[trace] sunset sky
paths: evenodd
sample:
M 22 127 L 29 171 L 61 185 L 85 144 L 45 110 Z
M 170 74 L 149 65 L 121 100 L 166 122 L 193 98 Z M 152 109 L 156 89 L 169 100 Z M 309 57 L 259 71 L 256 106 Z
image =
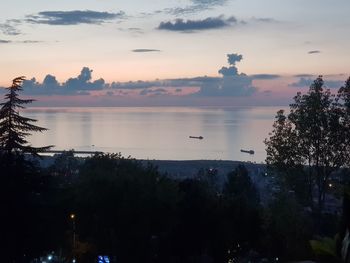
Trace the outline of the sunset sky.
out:
M 339 88 L 349 75 L 350 63 L 350 17 L 350 0 L 154 0 L 150 1 L 142 0 L 121 1 L 113 0 L 79 0 L 43 1 L 11 0 L 1 5 L 0 34 L 0 87 L 9 86 L 12 79 L 20 74 L 26 76 L 28 80 L 24 84 L 24 94 L 39 97 L 38 105 L 69 106 L 83 106 L 226 105 L 286 105 L 298 90 L 304 90 L 318 74 L 324 75 L 328 88 Z

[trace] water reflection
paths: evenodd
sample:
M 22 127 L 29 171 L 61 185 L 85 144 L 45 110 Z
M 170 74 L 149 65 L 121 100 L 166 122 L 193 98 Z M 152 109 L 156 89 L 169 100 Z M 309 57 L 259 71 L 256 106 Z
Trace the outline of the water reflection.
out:
M 171 159 L 175 160 L 206 159 L 239 160 L 260 162 L 265 160 L 265 148 L 263 141 L 271 130 L 275 114 L 279 107 L 244 107 L 216 108 L 155 107 L 143 108 L 127 108 L 32 108 L 25 110 L 24 115 L 31 118 L 38 119 L 38 124 L 50 130 L 41 134 L 35 134 L 29 139 L 34 146 L 54 144 L 56 149 L 95 150 L 109 152 L 120 152 L 125 156 L 130 155 L 135 158 L 152 159 Z M 239 149 L 255 149 L 255 155 L 243 154 Z M 189 139 L 189 135 L 198 136 L 203 136 L 204 140 Z

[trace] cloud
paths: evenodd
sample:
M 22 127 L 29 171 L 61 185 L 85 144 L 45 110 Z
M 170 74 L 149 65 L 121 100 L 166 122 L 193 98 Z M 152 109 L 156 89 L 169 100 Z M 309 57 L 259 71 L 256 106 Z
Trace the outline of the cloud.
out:
M 105 86 L 105 82 L 102 78 L 91 82 L 92 76 L 92 71 L 88 67 L 84 67 L 81 72 L 78 76 L 74 78 L 70 78 L 64 83 L 60 84 L 56 79 L 56 77 L 50 74 L 46 75 L 42 83 L 37 82 L 35 78 L 30 79 L 23 82 L 23 90 L 25 94 L 36 95 L 88 95 L 89 91 L 98 90 L 102 90 Z
M 167 90 L 163 88 L 159 88 L 155 89 L 144 89 L 139 92 L 140 95 L 144 96 L 148 95 L 155 96 L 166 95 L 168 94 L 168 90 Z
M 168 79 L 149 81 L 144 81 L 138 80 L 140 81 L 117 82 L 113 82 L 107 85 L 108 88 L 117 89 L 128 89 L 133 90 L 151 88 L 159 87 L 174 88 L 200 87 L 203 85 L 215 85 L 222 79 L 219 77 L 211 77 L 203 76 L 205 77 L 184 78 Z
M 30 44 L 43 43 L 43 41 L 33 40 L 23 40 L 19 41 L 5 40 L 1 40 L 0 38 L 0 44 L 9 44 L 13 43 L 26 44 Z
M 25 21 L 31 23 L 37 24 L 58 25 L 67 25 L 90 24 L 96 24 L 98 25 L 106 22 L 112 20 L 125 17 L 125 13 L 121 11 L 117 13 L 102 12 L 87 10 L 83 11 L 79 10 L 75 10 L 73 11 L 44 11 L 34 15 L 30 15 L 26 17 Z
M 228 0 L 191 0 L 192 4 L 184 7 L 180 7 L 166 8 L 162 10 L 156 10 L 155 12 L 147 14 L 144 13 L 144 15 L 155 15 L 163 13 L 178 16 L 182 15 L 186 15 L 196 13 L 203 11 L 212 9 L 217 6 L 221 6 L 225 4 Z
M 238 71 L 237 67 L 235 66 L 236 62 L 240 62 L 243 58 L 243 56 L 242 55 L 234 54 L 229 54 L 227 55 L 228 59 L 228 62 L 231 66 L 227 68 L 228 67 L 222 67 L 218 72 L 224 76 L 237 75 Z
M 276 23 L 280 22 L 276 20 L 277 19 L 266 17 L 261 17 L 263 18 L 256 17 L 252 17 L 250 20 L 250 21 L 260 23 Z
M 293 83 L 289 84 L 290 87 L 302 88 L 309 87 L 314 81 L 314 79 L 313 78 L 301 77 L 298 81 Z M 340 88 L 344 83 L 344 81 L 340 80 L 325 80 L 325 82 L 324 83 L 327 88 Z
M 280 78 L 282 76 L 275 74 L 255 74 L 250 76 L 254 79 L 268 80 Z
M 186 15 L 196 13 L 205 10 L 209 9 L 209 7 L 200 5 L 189 5 L 191 6 L 182 7 L 166 8 L 157 12 L 156 13 L 156 14 L 161 13 L 163 13 L 178 16 L 182 15 Z
M 322 52 L 319 50 L 312 50 L 307 52 L 309 53 L 307 54 L 318 54 Z
M 1 23 L 0 26 L 0 32 L 4 34 L 5 35 L 9 35 L 13 36 L 20 35 L 21 33 L 13 24 L 13 22 L 16 20 L 9 20 L 5 22 L 7 23 Z
M 253 78 L 243 73 L 238 73 L 238 69 L 235 64 L 243 59 L 243 56 L 239 54 L 228 54 L 227 57 L 228 64 L 231 66 L 227 67 L 222 67 L 218 72 L 224 76 L 222 78 L 218 79 L 216 83 L 211 83 L 211 85 L 206 84 L 206 85 L 201 86 L 200 90 L 195 95 L 202 96 L 249 96 L 253 94 L 257 91 L 257 88 L 252 85 Z
M 106 83 L 102 78 L 96 80 L 92 80 L 92 70 L 87 67 L 83 67 L 80 73 L 77 77 L 70 78 L 63 83 L 59 83 L 54 75 L 50 74 L 46 75 L 41 84 L 34 78 L 24 81 L 23 86 L 23 90 L 25 94 L 34 95 L 87 95 L 94 91 L 104 91 L 99 94 L 103 94 L 126 95 L 132 90 L 138 91 L 138 94 L 152 96 L 167 95 L 171 96 L 180 93 L 184 91 L 185 96 L 200 97 L 220 97 L 225 96 L 230 97 L 249 96 L 257 92 L 257 88 L 252 85 L 253 80 L 259 78 L 271 78 L 276 75 L 255 75 L 249 76 L 243 73 L 239 73 L 236 64 L 243 59 L 243 56 L 238 54 L 227 54 L 227 60 L 230 67 L 223 67 L 218 71 L 221 76 L 213 77 L 204 76 L 189 78 L 180 78 L 149 81 L 135 81 Z
M 215 6 L 220 5 L 226 4 L 227 0 L 192 0 L 192 2 L 196 5 Z
M 138 53 L 142 53 L 147 52 L 145 53 L 150 52 L 159 52 L 162 50 L 156 49 L 133 49 L 132 52 Z
M 223 28 L 234 25 L 238 23 L 237 19 L 235 17 L 231 17 L 227 19 L 226 19 L 222 16 L 218 16 L 220 17 L 209 17 L 202 20 L 189 20 L 177 19 L 173 22 L 170 21 L 166 22 L 161 22 L 158 27 L 157 29 L 161 30 L 176 31 L 189 32 L 194 31 L 198 31 L 212 29 L 218 29 Z
M 302 78 L 311 78 L 315 76 L 316 75 L 308 74 L 296 74 L 298 75 L 294 75 L 293 77 Z
M 31 44 L 39 43 L 43 43 L 43 41 L 35 40 L 25 40 L 21 41 L 17 41 L 18 43 Z
M 272 91 L 270 90 L 264 90 L 266 91 L 262 91 L 262 94 L 265 96 L 271 96 L 272 95 Z

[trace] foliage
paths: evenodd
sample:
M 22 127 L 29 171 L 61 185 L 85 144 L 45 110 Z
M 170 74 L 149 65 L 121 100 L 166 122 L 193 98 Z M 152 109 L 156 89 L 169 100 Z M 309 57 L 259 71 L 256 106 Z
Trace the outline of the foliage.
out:
M 74 154 L 74 150 L 70 150 L 68 151 L 64 151 L 60 154 L 56 156 L 55 157 L 54 162 L 49 169 L 50 169 L 51 172 L 57 176 L 64 176 L 62 177 L 77 175 L 79 170 L 79 166 L 80 164 L 78 158 L 75 158 Z
M 340 262 L 336 252 L 336 240 L 331 238 L 325 237 L 324 238 L 320 238 L 316 240 L 311 240 L 310 243 L 311 246 L 313 251 L 317 257 L 321 262 L 325 262 L 329 263 L 334 262 Z
M 5 102 L 0 104 L 2 106 L 0 110 L 0 150 L 4 152 L 9 156 L 14 153 L 19 154 L 28 153 L 37 155 L 38 152 L 44 151 L 49 149 L 53 146 L 37 147 L 31 146 L 25 138 L 31 134 L 31 132 L 42 132 L 47 129 L 31 124 L 37 120 L 24 117 L 19 114 L 18 110 L 23 109 L 25 104 L 33 103 L 33 100 L 29 99 L 19 99 L 18 92 L 22 90 L 21 85 L 25 78 L 23 77 L 18 77 L 13 80 L 12 86 L 7 88 L 8 92 L 5 96 Z
M 337 95 L 338 103 L 339 106 L 342 110 L 343 115 L 342 118 L 342 124 L 344 129 L 344 133 L 342 137 L 340 138 L 344 140 L 344 147 L 345 147 L 344 151 L 348 153 L 350 152 L 350 76 L 345 83 L 345 85 L 340 88 Z M 349 168 L 350 165 L 350 154 L 344 157 L 346 157 L 346 163 Z
M 262 241 L 262 247 L 266 254 L 271 257 L 273 256 L 278 257 L 282 260 L 296 260 L 310 257 L 311 253 L 310 248 L 309 241 L 312 237 L 313 229 L 312 222 L 307 214 L 292 196 L 290 196 L 284 193 L 279 193 L 264 212 L 264 235 Z
M 172 224 L 177 197 L 176 185 L 158 173 L 156 169 L 151 166 L 143 167 L 140 162 L 114 154 L 108 155 L 97 154 L 85 162 L 81 169 L 79 180 L 76 186 L 76 194 L 75 209 L 77 216 L 77 225 L 81 240 L 92 243 L 100 253 L 115 255 L 122 261 L 131 262 L 140 260 L 149 261 L 156 255 L 150 253 L 152 249 L 152 242 L 168 231 Z
M 223 194 L 230 199 L 234 199 L 239 202 L 252 207 L 258 207 L 260 202 L 258 193 L 256 188 L 252 182 L 247 170 L 245 166 L 240 164 L 236 167 L 234 171 L 230 172 L 227 176 L 227 181 L 224 187 Z
M 25 259 L 23 255 L 30 257 L 35 255 L 43 244 L 37 237 L 37 231 L 42 223 L 38 216 L 40 212 L 39 203 L 40 196 L 45 188 L 45 177 L 41 172 L 39 167 L 34 163 L 25 159 L 24 156 L 18 155 L 12 156 L 12 162 L 8 163 L 8 156 L 0 155 L 1 184 L 2 188 L 0 192 L 0 205 L 3 214 L 0 229 L 1 236 L 5 241 L 2 249 L 7 252 L 2 254 L 2 261 L 7 262 L 21 262 Z
M 320 213 L 323 209 L 330 176 L 333 172 L 344 166 L 349 155 L 349 148 L 347 144 L 347 133 L 349 129 L 345 126 L 344 117 L 345 113 L 344 106 L 339 98 L 336 99 L 334 95 L 327 89 L 322 88 L 324 84 L 322 77 L 318 77 L 310 87 L 308 93 L 303 95 L 299 91 L 294 98 L 294 103 L 290 105 L 290 113 L 286 117 L 283 111 L 278 111 L 270 138 L 265 140 L 267 155 L 266 160 L 267 164 L 277 169 L 279 173 L 293 177 L 296 173 L 300 175 L 300 171 L 304 171 L 305 184 L 308 190 L 309 202 L 313 206 L 314 194 L 314 186 L 316 188 L 317 209 Z M 345 102 L 347 99 L 347 90 L 343 89 L 338 97 L 343 97 Z M 304 164 L 308 167 L 303 169 Z

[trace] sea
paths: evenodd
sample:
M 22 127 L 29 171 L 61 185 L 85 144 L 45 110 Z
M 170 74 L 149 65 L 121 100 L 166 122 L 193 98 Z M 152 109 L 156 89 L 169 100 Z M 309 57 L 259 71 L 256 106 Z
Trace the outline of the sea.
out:
M 32 134 L 28 139 L 33 146 L 39 146 L 54 145 L 54 150 L 102 151 L 108 153 L 120 153 L 126 157 L 130 156 L 137 159 L 180 160 L 232 160 L 264 163 L 266 156 L 264 139 L 269 137 L 276 113 L 281 107 L 78 107 L 67 108 L 63 107 L 37 107 L 25 109 L 22 113 L 24 116 L 38 120 L 35 124 L 49 129 L 45 132 Z M 253 150 L 254 154 L 244 153 L 240 150 Z M 203 137 L 203 139 L 190 138 L 190 136 Z

